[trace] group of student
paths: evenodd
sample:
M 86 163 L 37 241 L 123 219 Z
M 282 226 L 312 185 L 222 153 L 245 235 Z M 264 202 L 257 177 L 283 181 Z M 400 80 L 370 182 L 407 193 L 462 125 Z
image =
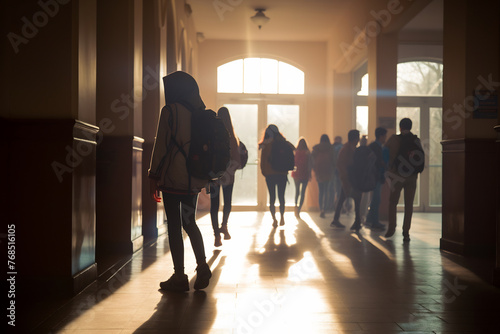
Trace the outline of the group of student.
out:
M 330 226 L 334 228 L 346 228 L 339 220 L 341 213 L 345 212 L 344 205 L 347 198 L 352 198 L 354 202 L 355 219 L 350 229 L 357 232 L 361 229 L 363 225 L 377 231 L 383 231 L 387 228 L 379 220 L 382 186 L 388 182 L 390 189 L 388 215 L 388 225 L 385 237 L 390 238 L 395 234 L 397 207 L 402 190 L 404 189 L 404 203 L 405 211 L 403 223 L 403 241 L 410 241 L 409 231 L 411 226 L 411 219 L 413 211 L 413 203 L 416 190 L 418 174 L 422 172 L 425 164 L 425 154 L 418 137 L 411 132 L 413 122 L 408 118 L 404 118 L 399 122 L 400 135 L 393 135 L 387 140 L 387 129 L 381 127 L 375 128 L 375 140 L 368 145 L 366 136 L 360 137 L 360 131 L 353 129 L 348 132 L 348 141 L 343 146 L 341 137 L 337 136 L 332 145 L 327 134 L 321 136 L 320 143 L 314 146 L 310 152 L 304 138 L 300 138 L 295 154 L 295 170 L 291 173 L 296 185 L 295 208 L 296 216 L 300 213 L 304 201 L 305 189 L 313 171 L 318 185 L 318 200 L 320 212 L 320 217 L 324 218 L 329 206 L 336 210 Z
M 175 272 L 168 280 L 160 283 L 160 289 L 168 291 L 189 291 L 189 282 L 184 270 L 184 245 L 182 229 L 186 231 L 191 243 L 197 263 L 197 272 L 194 288 L 198 290 L 206 288 L 212 275 L 206 260 L 203 238 L 195 220 L 198 193 L 208 186 L 210 197 L 210 212 L 216 248 L 222 245 L 222 234 L 225 240 L 232 239 L 228 229 L 228 220 L 230 215 L 235 171 L 241 167 L 240 141 L 234 130 L 228 108 L 221 107 L 216 114 L 222 121 L 229 135 L 230 163 L 222 176 L 210 182 L 191 176 L 185 166 L 191 143 L 191 123 L 192 111 L 205 109 L 205 105 L 200 96 L 198 86 L 194 78 L 181 70 L 164 77 L 164 83 L 166 106 L 161 111 L 148 175 L 150 179 L 150 195 L 156 202 L 162 197 L 167 219 L 168 238 Z M 277 195 L 279 203 L 279 225 L 284 226 L 285 190 L 290 169 L 296 187 L 295 204 L 295 213 L 298 217 L 304 202 L 307 185 L 314 170 L 319 190 L 320 217 L 324 217 L 328 207 L 335 205 L 335 213 L 331 227 L 344 228 L 339 219 L 345 199 L 351 197 L 355 204 L 355 220 L 351 229 L 357 231 L 361 228 L 360 206 L 363 190 L 356 186 L 359 177 L 353 179 L 360 135 L 358 130 L 349 130 L 347 143 L 342 145 L 342 137 L 336 137 L 332 146 L 327 135 L 322 135 L 319 143 L 310 151 L 305 139 L 301 138 L 296 147 L 287 141 L 275 124 L 269 124 L 259 144 L 261 172 L 265 178 L 269 193 L 269 207 L 274 227 L 278 226 L 275 205 Z M 385 128 L 377 128 L 375 132 L 376 140 L 365 148 L 373 152 L 371 164 L 376 167 L 375 185 L 370 186 L 373 195 L 366 221 L 375 229 L 385 228 L 379 221 L 380 189 L 388 176 L 391 183 L 389 226 L 385 236 L 390 237 L 394 234 L 396 223 L 396 208 L 401 190 L 405 188 L 405 215 L 403 227 L 404 240 L 408 242 L 413 201 L 419 168 L 412 167 L 412 163 L 420 160 L 413 154 L 406 158 L 400 149 L 411 142 L 421 148 L 418 138 L 411 133 L 411 120 L 403 119 L 400 124 L 401 136 L 393 135 L 385 145 L 388 153 L 384 159 L 383 148 L 387 132 Z M 224 197 L 224 205 L 221 225 L 218 216 L 221 192 Z

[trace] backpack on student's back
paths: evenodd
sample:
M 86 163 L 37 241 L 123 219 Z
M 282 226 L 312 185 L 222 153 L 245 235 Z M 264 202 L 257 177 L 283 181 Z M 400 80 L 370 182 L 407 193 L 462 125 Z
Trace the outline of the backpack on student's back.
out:
M 274 170 L 278 172 L 286 172 L 294 169 L 295 165 L 293 147 L 291 143 L 285 140 L 276 140 L 276 139 L 272 142 L 271 153 L 271 165 Z
M 201 179 L 210 180 L 214 180 L 220 178 L 227 168 L 230 161 L 230 147 L 229 134 L 222 120 L 216 114 L 213 110 L 193 110 L 191 117 L 191 139 L 189 152 L 186 164 L 188 172 L 191 176 Z
M 424 170 L 425 162 L 425 154 L 421 146 L 417 136 L 412 134 L 408 134 L 402 135 L 398 135 L 400 142 L 400 147 L 397 155 L 393 163 L 399 175 L 405 177 L 416 174 L 420 173 Z
M 230 161 L 230 149 L 229 134 L 222 120 L 216 114 L 213 110 L 207 110 L 200 109 L 196 110 L 191 110 L 191 137 L 189 151 L 187 154 L 184 150 L 177 142 L 173 136 L 171 137 L 174 144 L 178 147 L 180 151 L 186 159 L 186 166 L 189 176 L 208 181 L 217 179 L 221 177 L 227 168 Z
M 348 168 L 348 174 L 349 180 L 353 188 L 362 192 L 368 192 L 374 190 L 380 177 L 376 164 L 376 155 L 368 146 L 359 146 L 354 152 L 352 165 Z
M 240 140 L 238 149 L 240 158 L 240 164 L 238 168 L 238 169 L 242 169 L 246 166 L 248 159 L 248 151 L 245 144 Z

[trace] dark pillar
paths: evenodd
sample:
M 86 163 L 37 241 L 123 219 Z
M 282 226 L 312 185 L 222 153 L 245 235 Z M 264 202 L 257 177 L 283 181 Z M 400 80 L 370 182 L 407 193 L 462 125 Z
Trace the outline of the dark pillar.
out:
M 142 0 L 110 0 L 97 2 L 97 119 L 100 125 L 102 138 L 97 150 L 97 224 L 96 228 L 97 260 L 100 272 L 104 271 L 123 255 L 130 254 L 142 247 L 143 242 L 142 231 L 142 152 L 143 148 L 142 129 L 142 103 L 144 94 L 142 64 Z
M 443 204 L 441 249 L 468 256 L 473 255 L 493 259 L 495 255 L 496 215 L 496 184 L 498 176 L 498 167 L 493 163 L 495 155 L 495 133 L 492 128 L 497 124 L 498 113 L 486 107 L 487 98 L 498 93 L 499 71 L 498 59 L 500 55 L 498 42 L 500 5 L 496 0 L 485 1 L 480 7 L 472 0 L 444 1 L 444 64 L 445 68 L 443 102 Z

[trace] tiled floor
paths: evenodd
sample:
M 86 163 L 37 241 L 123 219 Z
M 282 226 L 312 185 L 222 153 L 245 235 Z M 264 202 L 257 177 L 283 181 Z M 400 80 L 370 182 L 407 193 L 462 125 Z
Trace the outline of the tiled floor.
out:
M 363 229 L 357 235 L 347 230 L 334 230 L 329 227 L 330 216 L 323 220 L 317 213 L 302 213 L 299 221 L 290 213 L 286 213 L 286 226 L 272 229 L 270 215 L 262 212 L 232 212 L 230 219 L 230 231 L 233 238 L 218 249 L 213 247 L 213 238 L 208 215 L 200 218 L 198 222 L 204 236 L 208 259 L 214 275 L 207 290 L 195 292 L 191 281 L 191 291 L 187 293 L 164 293 L 158 290 L 158 283 L 171 275 L 172 262 L 165 236 L 160 237 L 157 243 L 139 252 L 107 281 L 89 288 L 61 309 L 40 328 L 38 332 L 79 333 L 361 333 L 500 333 L 500 290 L 486 283 L 473 273 L 453 260 L 453 256 L 440 252 L 439 243 L 441 224 L 441 214 L 415 214 L 411 234 L 412 242 L 404 244 L 399 230 L 392 239 L 386 240 L 382 233 Z M 186 272 L 192 280 L 196 264 L 189 243 L 186 243 Z M 349 227 L 352 216 L 340 218 Z

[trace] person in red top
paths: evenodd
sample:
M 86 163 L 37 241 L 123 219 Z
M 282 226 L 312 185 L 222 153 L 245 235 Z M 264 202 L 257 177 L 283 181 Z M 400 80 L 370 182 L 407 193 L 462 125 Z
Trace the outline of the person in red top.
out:
M 350 230 L 360 231 L 358 230 L 361 229 L 360 210 L 361 192 L 354 189 L 349 181 L 348 172 L 349 167 L 352 165 L 353 161 L 354 152 L 360 140 L 360 134 L 358 130 L 350 130 L 348 134 L 348 141 L 342 148 L 339 153 L 337 163 L 337 167 L 342 187 L 340 196 L 335 212 L 334 218 L 331 224 L 332 227 L 344 228 L 345 226 L 339 222 L 339 219 L 343 203 L 347 197 L 352 197 L 355 203 L 355 221 Z
M 294 178 L 296 192 L 295 193 L 295 215 L 299 217 L 301 209 L 303 205 L 305 196 L 305 192 L 309 181 L 311 177 L 311 171 L 312 167 L 311 160 L 311 153 L 308 147 L 306 140 L 302 137 L 298 142 L 296 151 L 295 152 L 295 170 L 291 173 L 293 180 Z

